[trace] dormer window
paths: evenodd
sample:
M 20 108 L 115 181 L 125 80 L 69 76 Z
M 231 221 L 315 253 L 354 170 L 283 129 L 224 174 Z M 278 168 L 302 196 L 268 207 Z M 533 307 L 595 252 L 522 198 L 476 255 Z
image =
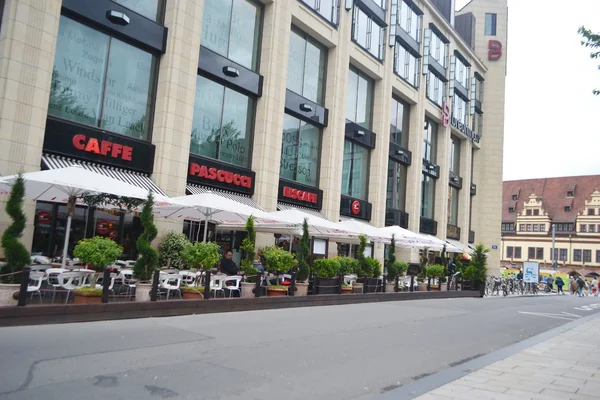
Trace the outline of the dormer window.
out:
M 570 190 L 571 191 L 567 191 L 567 197 L 571 198 L 574 197 L 574 191 Z
M 526 214 L 527 216 L 531 216 L 532 215 L 532 211 L 533 210 L 530 209 L 526 210 Z
M 533 215 L 537 216 L 539 215 L 539 211 L 538 209 L 534 209 L 533 211 Z
M 512 196 L 512 200 L 514 201 L 518 200 L 518 195 L 514 194 Z
M 571 206 L 564 206 L 564 212 L 571 212 Z
M 589 209 L 588 210 L 588 215 L 595 215 L 595 209 L 591 208 Z
M 581 224 L 580 227 L 580 232 L 586 232 L 587 230 L 587 225 L 585 224 Z

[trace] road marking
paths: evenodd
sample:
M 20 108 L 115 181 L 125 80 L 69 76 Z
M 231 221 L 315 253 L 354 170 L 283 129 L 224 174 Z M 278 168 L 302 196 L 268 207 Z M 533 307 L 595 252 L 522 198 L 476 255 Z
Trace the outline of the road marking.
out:
M 585 305 L 578 307 L 574 307 L 574 309 L 579 310 L 588 311 L 592 311 L 598 308 L 600 308 L 600 303 L 596 303 L 594 304 Z
M 570 320 L 571 321 L 577 319 L 572 317 L 576 314 L 572 314 L 569 317 L 569 315 L 564 313 L 556 314 L 551 313 L 529 312 L 519 311 L 520 314 L 532 315 L 537 316 L 551 318 L 566 320 Z M 581 316 L 577 316 L 578 319 Z
M 573 316 L 577 318 L 581 318 L 581 316 L 577 314 L 569 313 L 565 312 L 562 312 L 562 314 Z

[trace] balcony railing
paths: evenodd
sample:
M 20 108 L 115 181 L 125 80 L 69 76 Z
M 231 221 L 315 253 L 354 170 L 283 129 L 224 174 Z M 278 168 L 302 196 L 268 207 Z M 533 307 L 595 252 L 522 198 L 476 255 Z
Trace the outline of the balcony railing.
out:
M 469 231 L 468 243 L 474 243 L 475 241 L 475 232 L 473 231 Z
M 386 215 L 385 222 L 386 226 L 398 225 L 403 228 L 408 229 L 409 218 L 409 214 L 403 211 L 396 209 L 390 208 L 386 208 Z
M 425 233 L 433 235 L 437 235 L 437 221 L 424 217 L 420 217 L 420 226 L 419 230 L 421 233 Z
M 460 240 L 461 232 L 461 228 L 455 225 L 449 224 L 447 224 L 447 238 L 458 240 Z

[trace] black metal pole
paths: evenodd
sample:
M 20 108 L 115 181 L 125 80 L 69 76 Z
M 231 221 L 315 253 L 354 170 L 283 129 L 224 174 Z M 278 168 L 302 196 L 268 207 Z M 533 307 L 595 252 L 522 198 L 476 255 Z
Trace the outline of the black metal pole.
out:
M 159 269 L 155 269 L 153 276 L 152 287 L 151 286 L 150 299 L 152 301 L 157 301 L 158 291 L 159 278 L 160 274 L 160 270 Z
M 105 267 L 103 272 L 102 293 L 102 303 L 108 303 L 108 298 L 110 283 L 110 269 L 107 267 Z
M 409 291 L 412 292 L 414 292 L 414 275 L 411 275 L 410 287 Z
M 338 275 L 338 294 L 342 294 L 343 277 L 342 275 Z
M 363 290 L 363 294 L 367 294 L 368 293 L 368 289 L 369 285 L 368 286 L 369 278 L 366 276 L 364 276 L 363 281 L 364 279 Z
M 296 272 L 292 272 L 291 275 L 291 283 L 288 294 L 291 296 L 295 296 L 296 286 Z
M 387 279 L 387 275 L 384 274 L 383 276 L 382 285 L 382 292 L 385 293 L 386 293 Z
M 25 267 L 22 271 L 21 283 L 20 286 L 19 295 L 18 306 L 26 306 L 27 300 L 27 291 L 29 283 L 30 271 L 31 271 L 30 267 Z
M 427 284 L 427 291 L 430 291 L 431 289 L 431 277 L 428 277 Z
M 262 273 L 258 271 L 256 279 L 255 292 L 255 297 L 260 297 L 262 288 L 261 287 Z
M 206 300 L 210 299 L 210 288 L 211 276 L 211 272 L 212 271 L 208 270 L 204 272 L 206 273 L 205 274 L 204 289 L 203 298 Z
M 313 276 L 313 289 L 312 293 L 313 295 L 317 295 L 318 293 L 318 288 L 320 283 L 319 280 L 318 276 L 315 273 Z
M 395 281 L 394 292 L 397 293 L 399 292 L 399 278 L 400 277 L 396 276 Z

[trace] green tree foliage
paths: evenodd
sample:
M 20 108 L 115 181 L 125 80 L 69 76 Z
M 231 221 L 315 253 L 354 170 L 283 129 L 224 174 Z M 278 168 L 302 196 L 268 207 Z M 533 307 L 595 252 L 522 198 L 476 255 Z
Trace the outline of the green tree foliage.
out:
M 25 181 L 22 174 L 19 174 L 12 188 L 5 210 L 12 220 L 12 224 L 8 226 L 2 235 L 1 243 L 6 259 L 6 263 L 0 271 L 3 274 L 21 271 L 26 266 L 30 264 L 30 255 L 23 243 L 19 240 L 23 234 L 27 220 L 25 215 L 22 209 L 25 195 Z M 7 283 L 20 283 L 21 274 L 6 276 L 3 281 Z
M 298 253 L 298 266 L 297 281 L 303 282 L 307 280 L 310 274 L 310 268 L 308 262 L 310 255 L 310 244 L 309 229 L 306 217 L 303 222 L 303 233 L 300 242 L 300 247 Z
M 600 59 L 600 33 L 595 33 L 588 29 L 582 26 L 578 30 L 578 32 L 582 37 L 581 45 L 587 48 L 591 49 L 590 58 L 595 59 Z M 594 89 L 593 92 L 594 95 L 600 95 L 600 89 Z M 600 65 L 598 65 L 598 69 L 600 69 Z
M 186 236 L 182 233 L 173 231 L 169 231 L 162 242 L 159 244 L 158 251 L 158 265 L 176 268 L 181 270 L 185 265 L 180 255 L 181 252 L 189 242 Z
M 389 250 L 388 257 L 386 265 L 386 272 L 388 276 L 388 280 L 392 279 L 393 281 L 396 277 L 392 278 L 389 277 L 390 273 L 390 268 L 394 269 L 393 268 L 393 265 L 396 260 L 396 254 L 395 256 L 396 249 L 396 245 L 395 234 L 392 234 Z
M 339 269 L 337 274 L 344 276 L 353 273 L 360 270 L 360 265 L 358 260 L 350 257 L 335 257 L 339 264 Z
M 318 277 L 323 278 L 332 278 L 337 276 L 340 270 L 340 263 L 338 259 L 334 258 L 330 259 L 318 259 L 314 261 L 312 267 L 313 271 Z
M 388 264 L 387 279 L 390 282 L 394 282 L 396 278 L 402 276 L 407 272 L 408 268 L 408 264 L 406 262 L 399 260 L 395 260 L 392 264 Z
M 359 268 L 355 273 L 360 277 L 366 276 L 370 276 L 370 271 L 366 261 L 366 257 L 364 255 L 367 245 L 367 237 L 364 235 L 359 235 L 359 244 L 356 251 L 356 258 L 359 263 Z
M 483 243 L 478 243 L 475 247 L 471 254 L 471 258 L 469 266 L 466 268 L 472 276 L 472 280 L 480 283 L 484 283 L 486 279 L 487 275 L 487 254 L 490 250 L 485 247 Z
M 123 252 L 123 248 L 111 239 L 98 236 L 80 240 L 74 248 L 73 255 L 78 258 L 87 265 L 92 267 L 97 271 L 102 271 L 105 267 L 113 264 Z
M 379 260 L 370 257 L 366 257 L 365 260 L 365 266 L 363 269 L 364 275 L 368 277 L 372 277 L 375 278 L 380 276 L 382 272 L 382 266 Z
M 245 226 L 247 231 L 247 237 L 243 239 L 240 248 L 243 251 L 244 257 L 241 262 L 241 269 L 244 271 L 245 275 L 254 275 L 258 273 L 257 269 L 253 266 L 253 262 L 256 256 L 255 244 L 256 240 L 256 232 L 254 224 L 255 217 L 251 216 L 246 220 Z
M 263 253 L 266 259 L 268 271 L 274 274 L 280 274 L 285 273 L 289 271 L 295 266 L 297 262 L 293 254 L 287 251 L 276 246 L 268 246 L 263 249 Z
M 133 269 L 136 277 L 141 280 L 151 280 L 153 272 L 158 267 L 158 253 L 151 245 L 152 241 L 156 238 L 158 232 L 156 227 L 153 222 L 153 209 L 154 199 L 152 193 L 150 190 L 147 198 L 143 205 L 140 220 L 144 229 L 142 233 L 136 241 L 136 246 L 140 256 L 136 262 Z
M 441 278 L 444 274 L 444 268 L 442 265 L 438 264 L 431 264 L 433 265 L 428 265 L 426 268 L 426 273 L 427 277 L 432 278 Z
M 181 252 L 181 256 L 182 258 L 190 268 L 197 268 L 205 270 L 209 270 L 215 266 L 219 261 L 221 257 L 219 251 L 220 247 L 217 243 L 211 242 L 196 242 L 192 244 L 188 242 L 185 247 Z

